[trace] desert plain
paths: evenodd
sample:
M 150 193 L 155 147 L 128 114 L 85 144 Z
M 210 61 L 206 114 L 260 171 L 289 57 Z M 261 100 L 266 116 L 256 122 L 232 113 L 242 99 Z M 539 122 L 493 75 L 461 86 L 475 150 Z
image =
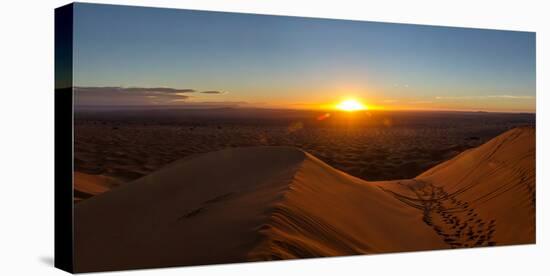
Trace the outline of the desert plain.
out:
M 535 115 L 526 113 L 398 111 L 325 112 L 319 111 L 255 109 L 181 109 L 161 108 L 144 111 L 134 108 L 90 112 L 83 107 L 75 116 L 75 263 L 77 271 L 89 271 L 319 257 L 535 243 Z

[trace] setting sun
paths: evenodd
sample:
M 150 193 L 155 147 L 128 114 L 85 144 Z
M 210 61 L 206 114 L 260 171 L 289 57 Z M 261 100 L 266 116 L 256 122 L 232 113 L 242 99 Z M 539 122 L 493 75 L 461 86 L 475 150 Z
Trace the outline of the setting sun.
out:
M 354 99 L 349 99 L 345 100 L 336 105 L 336 108 L 340 110 L 350 112 L 355 111 L 364 110 L 368 109 L 368 107 L 360 102 Z

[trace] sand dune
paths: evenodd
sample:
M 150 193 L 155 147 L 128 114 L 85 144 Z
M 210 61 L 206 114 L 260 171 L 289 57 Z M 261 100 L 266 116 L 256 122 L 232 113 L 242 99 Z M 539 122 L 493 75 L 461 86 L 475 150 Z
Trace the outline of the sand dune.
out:
M 100 175 L 93 175 L 80 172 L 74 172 L 74 192 L 75 194 L 74 201 L 78 202 L 82 200 L 105 192 L 117 186 L 121 185 L 121 182 L 114 178 L 108 176 Z
M 460 226 L 456 228 L 463 231 L 449 231 L 456 235 L 448 238 L 463 244 L 476 245 L 534 243 L 535 239 L 535 130 L 531 128 L 517 128 L 499 136 L 478 148 L 468 151 L 447 162 L 439 165 L 427 171 L 416 178 L 419 182 L 426 183 L 424 190 L 430 190 L 430 187 L 439 187 L 439 191 L 435 188 L 433 197 L 438 199 L 431 208 L 433 225 L 441 225 L 443 229 L 450 228 L 447 221 Z
M 515 114 L 468 112 L 408 112 L 370 111 L 366 113 L 331 113 L 330 120 L 317 120 L 327 112 L 314 111 L 283 111 L 226 109 L 220 110 L 197 110 L 131 111 L 75 113 L 75 171 L 95 175 L 105 175 L 126 183 L 136 180 L 187 156 L 222 150 L 227 148 L 261 146 L 287 146 L 296 147 L 313 155 L 334 168 L 368 181 L 375 181 L 413 178 L 432 167 L 453 157 L 467 149 L 476 147 L 515 127 L 535 124 L 535 114 Z
M 531 243 L 535 241 L 535 131 L 529 127 L 509 131 L 479 147 L 468 151 L 427 171 L 414 179 L 377 182 L 369 182 L 349 175 L 331 167 L 310 154 L 292 147 L 261 147 L 235 148 L 197 155 L 178 161 L 151 174 L 75 205 L 75 267 L 78 272 L 169 266 L 361 254 L 508 244 Z

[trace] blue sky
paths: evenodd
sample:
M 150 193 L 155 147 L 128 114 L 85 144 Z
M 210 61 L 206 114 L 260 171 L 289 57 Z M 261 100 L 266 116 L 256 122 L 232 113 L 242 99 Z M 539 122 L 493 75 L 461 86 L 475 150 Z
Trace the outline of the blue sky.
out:
M 186 93 L 176 104 L 185 104 L 191 102 L 245 102 L 253 106 L 275 106 L 297 108 L 315 108 L 350 97 L 359 99 L 368 105 L 392 109 L 441 109 L 505 111 L 535 111 L 535 34 L 528 32 L 503 31 L 304 18 L 119 6 L 88 4 L 77 4 L 75 11 L 75 36 L 74 67 L 75 85 L 82 87 L 123 87 L 188 89 L 198 93 Z M 199 93 L 202 91 L 218 91 L 221 93 Z

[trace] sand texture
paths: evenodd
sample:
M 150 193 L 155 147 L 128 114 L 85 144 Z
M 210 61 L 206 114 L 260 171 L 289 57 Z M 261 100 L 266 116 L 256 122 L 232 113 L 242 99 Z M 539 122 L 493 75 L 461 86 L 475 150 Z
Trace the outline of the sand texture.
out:
M 377 111 L 351 114 L 333 113 L 328 119 L 320 121 L 316 119 L 326 113 L 308 111 L 246 110 L 210 110 L 154 110 L 129 113 L 129 111 L 83 113 L 78 111 L 75 115 L 75 171 L 92 175 L 104 175 L 125 184 L 154 172 L 184 157 L 232 148 L 260 146 L 292 146 L 308 152 L 332 167 L 367 181 L 374 181 L 412 178 L 468 149 L 476 147 L 513 128 L 523 126 L 534 126 L 535 118 L 533 114 L 469 113 L 435 112 L 387 112 Z
M 74 199 L 76 203 L 91 197 L 105 192 L 122 184 L 120 181 L 115 178 L 103 175 L 98 175 L 88 174 L 80 172 L 74 172 L 73 176 L 74 180 Z
M 186 265 L 363 254 L 530 243 L 535 242 L 535 129 L 526 127 L 513 129 L 476 148 L 464 152 L 411 179 L 371 182 L 350 175 L 332 167 L 311 154 L 297 148 L 266 146 L 233 148 L 189 156 L 138 179 L 83 201 L 75 206 L 75 266 L 77 272 Z M 87 192 L 92 192 L 102 188 L 89 185 Z

